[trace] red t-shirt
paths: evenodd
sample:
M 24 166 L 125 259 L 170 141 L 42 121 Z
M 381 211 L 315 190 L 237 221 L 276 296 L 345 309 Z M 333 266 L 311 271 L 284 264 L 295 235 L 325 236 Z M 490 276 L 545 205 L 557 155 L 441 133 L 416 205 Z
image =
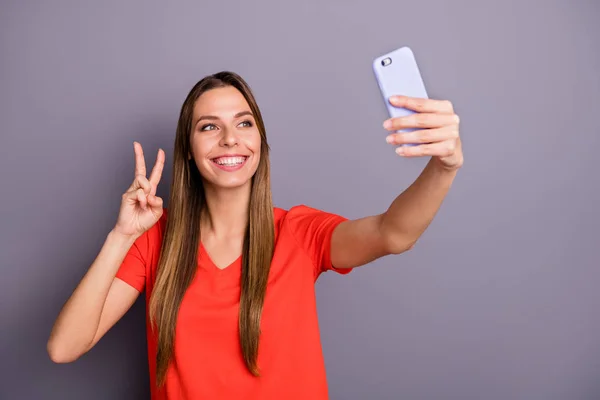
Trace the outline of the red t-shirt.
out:
M 346 218 L 301 205 L 287 210 L 274 208 L 276 241 L 261 322 L 261 332 L 258 361 L 262 376 L 256 378 L 248 372 L 242 357 L 238 329 L 238 315 L 240 292 L 241 257 L 224 269 L 217 268 L 200 244 L 197 272 L 184 297 L 179 311 L 175 335 L 174 356 L 168 370 L 165 386 L 157 390 L 155 382 L 157 340 L 147 321 L 148 354 L 152 399 L 193 399 L 258 399 L 263 400 L 328 399 L 328 392 L 318 324 L 314 283 L 322 272 L 332 270 L 341 273 L 349 273 L 350 269 L 335 270 L 330 261 L 330 242 L 333 229 Z M 128 253 L 116 276 L 145 294 L 147 308 L 156 276 L 156 271 L 167 214 L 166 210 L 160 220 L 137 240 Z

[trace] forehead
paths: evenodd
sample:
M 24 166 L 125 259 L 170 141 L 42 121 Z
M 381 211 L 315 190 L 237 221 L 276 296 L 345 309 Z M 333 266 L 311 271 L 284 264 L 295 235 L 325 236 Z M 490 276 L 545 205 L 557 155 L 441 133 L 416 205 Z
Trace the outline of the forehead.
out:
M 212 89 L 204 93 L 199 97 L 194 106 L 194 116 L 198 118 L 203 115 L 209 115 L 223 117 L 231 116 L 241 111 L 250 111 L 250 108 L 244 96 L 234 87 L 229 86 L 227 87 Z

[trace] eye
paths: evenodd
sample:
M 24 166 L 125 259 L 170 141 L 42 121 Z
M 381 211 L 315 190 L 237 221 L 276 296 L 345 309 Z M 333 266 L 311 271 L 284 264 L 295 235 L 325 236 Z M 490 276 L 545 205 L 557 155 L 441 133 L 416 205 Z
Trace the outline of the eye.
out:
M 217 127 L 213 124 L 206 124 L 204 125 L 199 129 L 202 131 L 214 130 L 212 128 L 215 128 Z M 208 128 L 211 127 L 211 128 L 212 129 L 206 129 Z
M 251 121 L 247 120 L 240 123 L 240 125 L 246 124 L 245 125 L 245 127 L 252 127 L 253 125 Z

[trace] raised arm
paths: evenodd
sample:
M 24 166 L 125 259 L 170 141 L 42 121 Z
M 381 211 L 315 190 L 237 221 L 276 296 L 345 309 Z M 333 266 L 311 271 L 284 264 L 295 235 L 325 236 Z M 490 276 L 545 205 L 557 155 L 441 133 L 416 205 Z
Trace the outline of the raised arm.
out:
M 392 133 L 387 138 L 387 142 L 394 145 L 409 144 L 419 144 L 415 146 L 401 146 L 396 149 L 397 154 L 404 157 L 415 157 L 428 156 L 432 158 L 417 179 L 402 193 L 395 199 L 387 210 L 381 214 L 343 222 L 337 226 L 333 233 L 331 247 L 332 264 L 337 268 L 351 268 L 361 266 L 386 255 L 399 254 L 412 248 L 434 218 L 450 188 L 458 170 L 463 165 L 463 155 L 459 132 L 459 118 L 454 112 L 453 105 L 448 101 L 395 96 L 390 99 L 391 105 L 411 109 L 418 112 L 406 117 L 387 119 L 383 125 L 389 132 L 410 128 L 418 128 L 412 132 Z
M 146 179 L 146 169 L 141 146 L 135 143 L 136 172 L 134 181 L 122 198 L 121 206 L 117 223 L 108 235 L 102 249 L 73 293 L 63 307 L 56 320 L 47 343 L 47 350 L 53 362 L 62 363 L 74 361 L 94 346 L 100 339 L 125 313 L 140 295 L 136 289 L 115 277 L 121 264 L 137 239 L 158 221 L 163 211 L 161 199 L 155 195 L 164 164 L 164 152 L 160 150 L 150 178 Z

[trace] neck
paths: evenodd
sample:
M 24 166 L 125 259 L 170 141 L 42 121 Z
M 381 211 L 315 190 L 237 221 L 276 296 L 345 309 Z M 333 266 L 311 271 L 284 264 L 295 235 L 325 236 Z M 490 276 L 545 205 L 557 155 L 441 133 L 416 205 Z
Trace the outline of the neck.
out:
M 210 185 L 205 185 L 206 208 L 201 217 L 201 232 L 219 239 L 234 236 L 243 236 L 248 222 L 248 209 L 250 198 L 251 185 L 249 183 L 241 188 L 229 189 L 216 188 Z

